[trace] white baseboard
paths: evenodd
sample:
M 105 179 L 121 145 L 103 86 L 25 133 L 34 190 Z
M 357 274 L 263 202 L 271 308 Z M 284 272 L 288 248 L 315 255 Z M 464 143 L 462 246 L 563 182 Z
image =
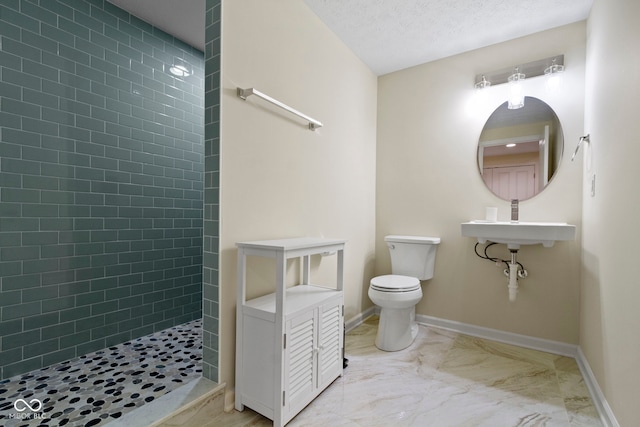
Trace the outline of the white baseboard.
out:
M 599 415 L 602 422 L 605 427 L 620 427 L 611 408 L 605 398 L 589 365 L 585 356 L 580 347 L 579 346 L 576 360 L 586 385 L 590 393 Z
M 575 358 L 600 418 L 605 427 L 620 427 L 596 380 L 584 354 L 579 346 L 502 331 L 424 315 L 416 315 L 416 322 L 426 325 L 445 329 L 460 333 L 518 346 Z
M 379 309 L 377 306 L 373 306 L 358 315 L 357 315 L 345 322 L 346 333 L 352 330 L 358 326 L 363 323 L 363 321 L 374 314 L 379 313 Z
M 416 315 L 416 322 L 427 325 L 442 328 L 469 335 L 523 347 L 575 358 L 577 355 L 578 346 L 570 344 L 523 335 L 468 324 L 424 315 Z

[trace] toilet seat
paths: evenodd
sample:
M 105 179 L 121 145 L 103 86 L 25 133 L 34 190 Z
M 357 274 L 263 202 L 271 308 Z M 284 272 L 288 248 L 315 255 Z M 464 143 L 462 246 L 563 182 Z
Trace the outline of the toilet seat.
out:
M 371 289 L 382 292 L 398 293 L 405 292 L 412 292 L 416 290 L 421 289 L 420 282 L 417 278 L 408 276 L 399 275 L 395 275 L 386 275 L 375 277 L 371 279 L 370 286 Z

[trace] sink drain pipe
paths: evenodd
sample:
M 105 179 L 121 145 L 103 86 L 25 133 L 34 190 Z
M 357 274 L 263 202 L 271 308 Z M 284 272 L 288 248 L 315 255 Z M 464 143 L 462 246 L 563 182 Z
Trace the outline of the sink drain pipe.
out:
M 511 257 L 510 261 L 499 258 L 489 256 L 487 253 L 488 248 L 498 243 L 490 242 L 484 247 L 484 255 L 478 252 L 478 247 L 481 243 L 477 243 L 474 247 L 474 251 L 477 256 L 481 258 L 495 262 L 497 266 L 504 264 L 506 267 L 503 272 L 505 276 L 509 278 L 508 289 L 510 302 L 514 302 L 516 300 L 516 296 L 518 292 L 518 278 L 524 279 L 528 276 L 528 272 L 521 263 L 517 261 L 517 257 L 518 249 L 510 249 Z
M 509 282 L 508 286 L 509 294 L 509 299 L 512 303 L 516 300 L 516 296 L 518 291 L 518 273 L 517 254 L 517 250 L 510 250 L 511 254 L 511 261 L 509 264 Z

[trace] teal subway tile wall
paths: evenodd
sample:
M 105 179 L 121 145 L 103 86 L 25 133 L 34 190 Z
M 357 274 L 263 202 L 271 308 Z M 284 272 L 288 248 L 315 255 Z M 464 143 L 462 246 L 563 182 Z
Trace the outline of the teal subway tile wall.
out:
M 219 289 L 218 285 L 219 237 L 219 175 L 220 153 L 220 108 L 221 0 L 207 0 L 206 4 L 205 57 L 205 169 L 203 275 L 203 376 L 215 382 L 219 382 Z
M 204 186 L 205 176 L 205 63 L 203 53 L 103 0 L 2 0 L 0 10 L 0 378 L 5 378 L 107 347 L 202 316 Z M 176 77 L 169 72 L 170 65 L 180 62 L 193 72 L 188 76 Z M 204 307 L 209 318 L 214 314 L 217 295 Z M 209 348 L 217 348 L 217 325 L 214 337 L 208 336 Z

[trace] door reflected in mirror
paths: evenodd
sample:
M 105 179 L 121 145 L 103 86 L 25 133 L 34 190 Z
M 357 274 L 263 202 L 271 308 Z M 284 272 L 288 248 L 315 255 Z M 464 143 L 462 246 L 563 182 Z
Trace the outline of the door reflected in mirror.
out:
M 561 125 L 556 114 L 549 105 L 537 98 L 525 97 L 525 106 L 519 109 L 507 109 L 507 101 L 499 106 L 488 119 L 481 134 L 478 146 L 478 162 L 479 170 L 487 187 L 500 198 L 506 200 L 518 199 L 523 200 L 533 197 L 546 187 L 557 171 L 563 153 L 563 135 Z

